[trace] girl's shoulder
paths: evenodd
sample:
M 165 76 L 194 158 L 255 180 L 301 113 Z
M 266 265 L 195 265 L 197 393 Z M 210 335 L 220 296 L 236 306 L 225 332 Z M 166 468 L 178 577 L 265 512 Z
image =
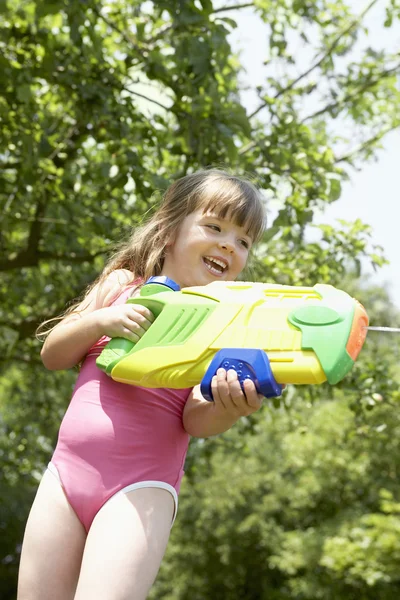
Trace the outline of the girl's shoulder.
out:
M 122 287 L 134 281 L 134 274 L 130 271 L 126 269 L 117 269 L 108 274 L 104 280 L 109 285 L 119 286 Z
M 99 286 L 99 290 L 102 296 L 102 306 L 110 306 L 124 291 L 133 287 L 139 284 L 139 281 L 135 278 L 133 273 L 126 269 L 117 269 L 106 276 Z

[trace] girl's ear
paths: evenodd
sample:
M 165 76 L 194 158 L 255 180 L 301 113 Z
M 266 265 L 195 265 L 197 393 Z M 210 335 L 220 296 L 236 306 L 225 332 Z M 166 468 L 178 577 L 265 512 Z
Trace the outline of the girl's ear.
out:
M 166 238 L 165 243 L 165 247 L 166 249 L 171 247 L 172 246 L 174 242 L 176 237 L 176 233 L 175 231 L 171 231 Z

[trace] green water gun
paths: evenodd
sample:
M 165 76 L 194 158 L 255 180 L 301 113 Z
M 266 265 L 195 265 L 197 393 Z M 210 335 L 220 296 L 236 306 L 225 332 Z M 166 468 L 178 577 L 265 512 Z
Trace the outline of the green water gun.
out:
M 247 378 L 253 379 L 260 394 L 269 397 L 281 395 L 282 384 L 317 384 L 326 381 L 332 384 L 339 382 L 351 369 L 364 343 L 369 322 L 365 308 L 348 294 L 329 285 L 318 284 L 313 287 L 286 286 L 262 283 L 216 281 L 205 286 L 180 289 L 176 283 L 165 277 L 152 277 L 141 289 L 140 295 L 127 301 L 145 306 L 154 314 L 155 320 L 136 344 L 121 338 L 114 338 L 109 342 L 96 361 L 97 366 L 118 382 L 145 387 L 186 388 L 200 384 L 203 396 L 212 401 L 211 381 L 218 368 L 235 369 L 241 384 Z

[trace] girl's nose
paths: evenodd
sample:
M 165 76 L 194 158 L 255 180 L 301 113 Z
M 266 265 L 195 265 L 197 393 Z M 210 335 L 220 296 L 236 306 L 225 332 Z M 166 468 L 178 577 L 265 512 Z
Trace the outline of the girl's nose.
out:
M 233 252 L 235 248 L 234 242 L 228 239 L 222 240 L 219 244 L 220 247 L 229 252 Z

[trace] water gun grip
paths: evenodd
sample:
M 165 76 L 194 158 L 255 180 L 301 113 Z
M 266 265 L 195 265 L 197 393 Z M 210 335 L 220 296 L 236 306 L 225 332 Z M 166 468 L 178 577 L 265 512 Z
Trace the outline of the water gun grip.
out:
M 133 342 L 124 338 L 112 338 L 108 343 L 96 361 L 97 366 L 107 373 L 110 373 L 115 362 L 123 357 L 129 353 L 135 345 L 135 342 Z
M 282 385 L 278 384 L 273 375 L 268 357 L 264 351 L 260 349 L 226 348 L 217 352 L 210 364 L 202 380 L 200 388 L 204 398 L 209 401 L 213 401 L 211 383 L 213 377 L 219 368 L 223 368 L 227 370 L 231 369 L 235 370 L 242 388 L 244 390 L 243 384 L 246 379 L 251 379 L 254 383 L 258 393 L 268 398 L 280 396 L 282 392 Z

